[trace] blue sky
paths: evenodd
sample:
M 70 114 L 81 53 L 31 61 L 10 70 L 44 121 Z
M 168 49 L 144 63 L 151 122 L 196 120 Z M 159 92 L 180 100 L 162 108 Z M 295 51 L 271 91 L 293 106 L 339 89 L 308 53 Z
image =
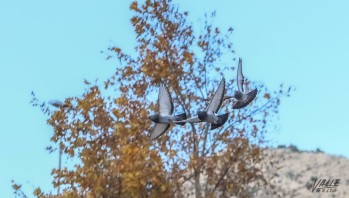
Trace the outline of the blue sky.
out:
M 45 190 L 51 190 L 51 169 L 58 164 L 58 153 L 49 155 L 44 149 L 48 144 L 53 131 L 46 123 L 46 118 L 40 111 L 29 104 L 31 91 L 34 90 L 41 100 L 60 99 L 71 96 L 78 96 L 85 90 L 83 79 L 93 80 L 97 78 L 103 80 L 112 74 L 116 64 L 115 60 L 105 61 L 106 55 L 99 52 L 116 45 L 132 52 L 135 41 L 129 19 L 132 15 L 128 8 L 128 1 L 99 1 L 85 0 L 69 1 L 65 0 L 57 1 L 38 0 L 26 1 L 0 1 L 0 105 L 1 109 L 0 122 L 2 126 L 0 130 L 0 197 L 13 197 L 10 185 L 11 179 L 23 184 L 25 192 L 30 192 L 39 185 Z M 277 144 L 296 144 L 300 149 L 313 150 L 319 147 L 327 153 L 349 157 L 348 131 L 346 126 L 349 121 L 348 109 L 349 61 L 348 57 L 349 35 L 349 2 L 343 0 L 331 1 L 300 0 L 286 1 L 269 0 L 263 1 L 223 1 L 195 0 L 180 3 L 181 8 L 189 11 L 194 24 L 200 24 L 199 18 L 206 12 L 217 11 L 217 17 L 213 22 L 221 28 L 231 26 L 235 29 L 233 39 L 237 56 L 244 58 L 244 73 L 250 80 L 263 82 L 272 89 L 276 89 L 281 82 L 298 88 L 290 98 L 285 98 L 281 104 L 277 130 L 270 133 L 270 137 Z

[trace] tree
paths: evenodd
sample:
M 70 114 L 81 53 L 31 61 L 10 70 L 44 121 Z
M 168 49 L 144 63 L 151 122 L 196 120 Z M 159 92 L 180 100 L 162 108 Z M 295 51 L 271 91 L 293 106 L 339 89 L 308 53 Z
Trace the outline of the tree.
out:
M 63 152 L 76 163 L 69 169 L 53 170 L 55 188 L 60 185 L 64 190 L 60 197 L 184 197 L 194 192 L 196 197 L 208 197 L 236 195 L 240 197 L 251 196 L 247 185 L 257 181 L 269 182 L 262 173 L 260 163 L 263 158 L 263 150 L 260 146 L 265 145 L 264 135 L 278 111 L 281 95 L 288 95 L 291 89 L 285 89 L 281 86 L 279 91 L 270 92 L 264 84 L 250 81 L 246 82 L 247 89 L 258 88 L 259 92 L 253 104 L 243 109 L 232 111 L 232 101 L 224 102 L 222 111 L 230 112 L 229 121 L 221 128 L 211 131 L 205 123 L 171 127 L 169 131 L 155 141 L 150 141 L 148 137 L 152 122 L 146 119 L 150 113 L 156 111 L 156 100 L 150 101 L 158 90 L 159 83 L 163 82 L 168 86 L 175 104 L 175 110 L 179 112 L 185 111 L 189 117 L 195 116 L 196 110 L 205 106 L 204 99 L 211 96 L 223 72 L 228 80 L 226 85 L 227 91 L 232 92 L 235 88 L 235 74 L 233 62 L 226 65 L 220 63 L 221 58 L 234 57 L 233 45 L 229 37 L 233 31 L 232 27 L 224 32 L 207 21 L 211 17 L 215 17 L 214 12 L 210 17 L 206 16 L 203 30 L 198 33 L 194 31 L 193 25 L 187 21 L 188 12 L 183 12 L 172 1 L 147 0 L 140 6 L 136 1 L 132 2 L 130 8 L 135 14 L 131 21 L 135 31 L 137 44 L 135 48 L 136 56 L 131 56 L 118 47 L 109 48 L 110 58 L 116 57 L 121 62 L 114 75 L 104 82 L 104 87 L 86 82 L 89 89 L 80 97 L 70 97 L 65 100 L 64 104 L 73 108 L 61 108 L 49 116 L 48 123 L 55 131 L 50 141 L 57 143 L 60 139 Z M 38 188 L 34 194 L 38 197 L 50 197 Z M 195 188 L 189 190 L 191 181 Z M 115 93 L 120 95 L 115 98 Z M 42 105 L 44 112 L 46 107 Z

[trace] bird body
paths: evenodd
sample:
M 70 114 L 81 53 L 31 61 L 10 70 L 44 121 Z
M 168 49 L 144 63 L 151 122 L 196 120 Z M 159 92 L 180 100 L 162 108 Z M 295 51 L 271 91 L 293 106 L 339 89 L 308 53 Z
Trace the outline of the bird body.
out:
M 198 117 L 200 120 L 211 124 L 211 130 L 212 130 L 221 126 L 227 121 L 228 117 L 229 114 L 227 113 L 222 115 L 208 114 L 208 113 L 204 111 L 200 111 L 199 113 L 198 111 Z
M 246 94 L 240 91 L 235 91 L 234 96 L 235 99 L 239 101 L 246 101 L 248 97 L 247 96 Z
M 63 106 L 63 103 L 61 101 L 57 100 L 50 100 L 48 103 L 53 106 L 57 108 L 59 108 Z
M 69 104 L 65 104 L 59 100 L 52 100 L 48 101 L 49 104 L 57 108 L 69 109 L 73 109 L 73 107 Z
M 202 121 L 208 122 L 209 123 L 213 123 L 217 124 L 218 119 L 219 120 L 217 116 L 214 114 L 209 114 L 205 111 L 200 111 L 198 114 L 198 118 Z

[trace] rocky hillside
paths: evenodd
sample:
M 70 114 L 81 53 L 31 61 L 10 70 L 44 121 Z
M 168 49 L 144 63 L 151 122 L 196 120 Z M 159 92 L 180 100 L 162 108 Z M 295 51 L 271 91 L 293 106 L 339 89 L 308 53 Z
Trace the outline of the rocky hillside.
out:
M 278 159 L 280 162 L 280 169 L 276 171 L 279 176 L 273 179 L 272 182 L 275 186 L 275 192 L 277 193 L 267 196 L 266 191 L 260 191 L 255 195 L 259 195 L 256 197 L 332 197 L 349 197 L 349 159 L 343 157 L 327 155 L 327 154 L 320 152 L 308 152 L 298 151 L 298 149 L 269 149 L 267 152 L 270 159 Z M 337 191 L 335 192 L 311 192 L 313 185 L 314 179 L 317 179 L 315 185 L 320 181 L 319 188 L 322 180 L 318 179 L 327 179 L 325 182 L 327 183 L 328 179 L 340 179 L 339 183 L 337 188 L 324 191 Z M 329 180 L 330 184 L 333 180 Z
M 332 197 L 349 198 L 349 159 L 337 156 L 333 156 L 323 153 L 319 150 L 315 152 L 311 152 L 299 151 L 296 147 L 292 146 L 288 148 L 268 149 L 265 152 L 267 156 L 265 162 L 278 161 L 276 165 L 263 168 L 265 174 L 270 180 L 274 187 L 273 188 L 269 187 L 265 188 L 254 184 L 249 185 L 248 188 L 249 196 L 267 198 L 272 197 L 288 197 L 315 198 L 313 197 L 322 198 Z M 313 187 L 314 179 L 317 179 L 314 184 L 319 184 L 318 187 L 323 187 L 327 185 L 320 186 L 323 184 L 329 184 L 334 185 L 336 179 L 340 179 L 338 186 L 333 188 L 325 188 L 325 191 L 336 191 L 334 192 L 316 192 L 316 188 Z M 194 197 L 194 188 L 193 183 L 185 182 L 185 192 L 187 192 L 185 196 Z M 206 181 L 201 181 L 203 185 Z M 270 163 L 262 163 L 266 165 Z M 276 173 L 276 177 L 272 178 Z M 319 179 L 327 179 L 325 181 Z M 315 188 L 314 192 L 311 191 Z

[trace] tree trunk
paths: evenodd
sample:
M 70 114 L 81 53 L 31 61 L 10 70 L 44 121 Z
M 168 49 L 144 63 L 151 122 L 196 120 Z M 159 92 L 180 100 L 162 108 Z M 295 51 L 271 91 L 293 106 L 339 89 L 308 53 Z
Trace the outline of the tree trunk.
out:
M 195 196 L 196 198 L 200 198 L 202 197 L 201 194 L 200 175 L 201 163 L 199 160 L 200 160 L 199 155 L 199 144 L 197 136 L 196 131 L 193 126 L 193 139 L 194 141 L 193 145 L 194 147 L 193 151 L 195 163 L 194 169 L 195 181 Z

